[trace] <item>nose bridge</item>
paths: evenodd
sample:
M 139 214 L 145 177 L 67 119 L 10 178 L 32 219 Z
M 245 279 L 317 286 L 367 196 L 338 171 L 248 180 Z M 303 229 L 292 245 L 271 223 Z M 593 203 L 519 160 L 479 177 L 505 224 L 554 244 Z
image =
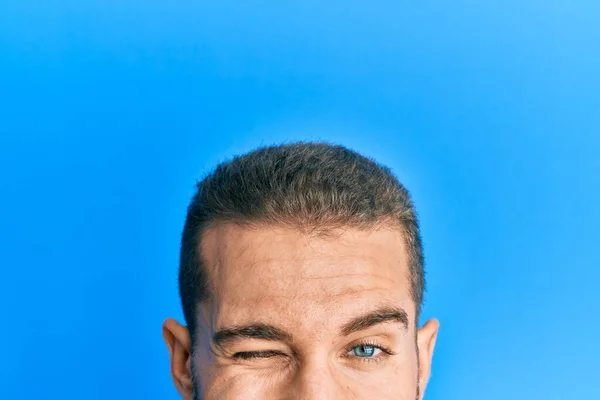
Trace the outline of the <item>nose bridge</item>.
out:
M 314 354 L 302 360 L 298 366 L 295 379 L 294 395 L 294 399 L 299 400 L 327 400 L 344 399 L 348 397 L 343 395 L 343 387 L 340 382 L 339 377 L 334 366 L 329 362 L 328 357 L 322 354 Z

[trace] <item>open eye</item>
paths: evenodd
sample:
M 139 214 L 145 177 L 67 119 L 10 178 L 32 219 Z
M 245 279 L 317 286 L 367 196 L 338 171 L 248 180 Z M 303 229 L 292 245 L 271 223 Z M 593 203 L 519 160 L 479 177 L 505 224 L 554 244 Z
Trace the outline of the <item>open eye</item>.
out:
M 351 355 L 357 357 L 364 358 L 373 357 L 379 354 L 384 350 L 378 347 L 373 345 L 364 344 L 353 347 L 350 351 Z

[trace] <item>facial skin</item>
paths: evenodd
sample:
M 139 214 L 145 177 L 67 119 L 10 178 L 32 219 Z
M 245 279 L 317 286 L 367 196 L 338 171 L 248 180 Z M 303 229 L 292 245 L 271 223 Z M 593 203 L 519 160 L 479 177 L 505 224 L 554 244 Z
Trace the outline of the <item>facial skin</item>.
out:
M 327 236 L 311 236 L 290 228 L 272 226 L 246 227 L 228 224 L 211 227 L 205 233 L 201 245 L 210 280 L 212 298 L 198 307 L 197 344 L 194 352 L 195 376 L 192 380 L 190 335 L 187 328 L 170 319 L 164 322 L 163 334 L 171 355 L 172 378 L 183 399 L 305 400 L 344 399 L 414 400 L 422 398 L 429 376 L 432 355 L 439 323 L 433 319 L 417 330 L 415 324 L 415 305 L 410 295 L 409 274 L 404 242 L 400 230 L 383 228 L 370 231 L 346 229 Z

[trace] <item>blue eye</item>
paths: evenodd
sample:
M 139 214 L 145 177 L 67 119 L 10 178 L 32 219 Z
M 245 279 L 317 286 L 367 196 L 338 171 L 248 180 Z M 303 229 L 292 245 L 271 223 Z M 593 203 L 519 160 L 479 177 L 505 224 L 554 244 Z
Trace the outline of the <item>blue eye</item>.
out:
M 376 347 L 377 346 L 367 345 L 360 345 L 355 347 L 351 350 L 353 356 L 364 358 L 372 357 L 382 350 Z

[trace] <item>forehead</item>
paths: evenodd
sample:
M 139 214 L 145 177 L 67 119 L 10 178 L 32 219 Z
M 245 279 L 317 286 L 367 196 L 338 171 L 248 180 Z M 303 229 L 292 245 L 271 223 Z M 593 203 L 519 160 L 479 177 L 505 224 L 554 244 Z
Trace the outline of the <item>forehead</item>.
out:
M 338 315 L 349 314 L 383 304 L 402 306 L 408 311 L 413 307 L 410 297 L 408 267 L 404 241 L 400 231 L 392 228 L 372 230 L 345 229 L 326 236 L 308 235 L 293 228 L 277 226 L 242 226 L 231 224 L 215 225 L 206 230 L 201 243 L 204 265 L 208 272 L 213 300 L 223 319 L 230 323 L 240 323 L 243 318 L 278 318 L 295 313 L 315 312 L 324 315 L 335 309 Z

